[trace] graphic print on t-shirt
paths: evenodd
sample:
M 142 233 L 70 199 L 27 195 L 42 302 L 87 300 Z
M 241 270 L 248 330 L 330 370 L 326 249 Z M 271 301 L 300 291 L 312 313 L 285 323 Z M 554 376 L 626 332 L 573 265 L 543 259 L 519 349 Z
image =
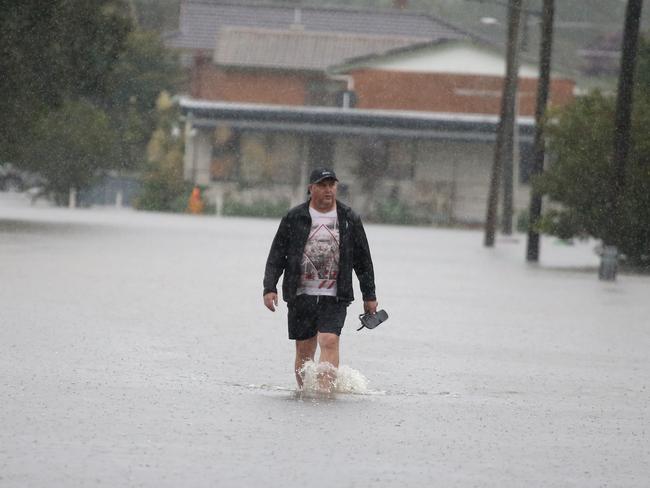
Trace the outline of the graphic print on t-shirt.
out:
M 322 295 L 336 296 L 336 284 L 339 268 L 339 230 L 336 210 L 326 213 L 320 213 L 310 207 L 310 213 L 312 217 L 312 224 L 309 236 L 303 253 L 302 264 L 301 282 L 297 294 Z

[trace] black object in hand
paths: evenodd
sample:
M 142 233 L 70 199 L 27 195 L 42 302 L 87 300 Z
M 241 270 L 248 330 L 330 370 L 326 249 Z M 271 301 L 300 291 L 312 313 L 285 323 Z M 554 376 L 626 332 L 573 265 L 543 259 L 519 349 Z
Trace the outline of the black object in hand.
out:
M 374 329 L 380 324 L 388 319 L 388 313 L 384 310 L 380 310 L 374 314 L 367 313 L 359 315 L 359 318 L 361 322 L 362 326 L 356 330 L 358 331 L 363 328 Z

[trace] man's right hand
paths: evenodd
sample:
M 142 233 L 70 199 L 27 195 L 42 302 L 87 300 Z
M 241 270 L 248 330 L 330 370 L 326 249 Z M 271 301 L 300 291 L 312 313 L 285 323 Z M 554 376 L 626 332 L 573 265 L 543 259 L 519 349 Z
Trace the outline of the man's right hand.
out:
M 275 312 L 275 308 L 278 304 L 278 298 L 277 293 L 271 292 L 269 292 L 263 296 L 264 304 L 267 308 L 273 312 Z

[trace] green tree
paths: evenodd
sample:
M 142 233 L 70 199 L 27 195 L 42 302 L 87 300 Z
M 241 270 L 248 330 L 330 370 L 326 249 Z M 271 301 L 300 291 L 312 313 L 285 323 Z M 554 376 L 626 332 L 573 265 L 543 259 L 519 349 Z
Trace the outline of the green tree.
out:
M 131 25 L 125 4 L 120 0 L 51 0 L 47 2 L 36 0 L 0 0 L 0 74 L 0 161 L 22 162 L 21 151 L 28 145 L 37 122 L 48 110 L 60 107 L 67 98 L 73 100 L 84 98 L 97 101 L 106 95 L 106 81 L 122 49 Z
M 10 161 L 24 168 L 37 171 L 49 181 L 48 186 L 59 196 L 71 186 L 80 189 L 91 181 L 91 176 L 100 170 L 114 168 L 138 168 L 146 161 L 146 147 L 156 124 L 155 101 L 161 91 L 174 89 L 181 78 L 176 56 L 164 47 L 157 33 L 133 31 L 131 3 L 121 0 L 66 0 L 10 2 L 0 1 L 3 15 L 0 19 L 1 38 L 0 85 L 3 95 L 0 101 L 0 161 Z M 110 152 L 102 145 L 84 144 L 86 136 L 97 143 L 97 132 L 101 132 L 114 144 Z M 89 126 L 79 124 L 69 115 L 79 113 Z M 65 140 L 71 143 L 70 150 L 65 153 L 57 142 Z M 48 143 L 54 144 L 50 151 L 57 157 L 45 158 Z M 74 158 L 69 163 L 60 159 L 62 153 Z M 78 158 L 83 153 L 87 159 L 83 164 Z
M 183 157 L 184 145 L 177 126 L 178 112 L 167 92 L 162 92 L 156 104 L 157 110 L 157 127 L 153 134 L 147 147 L 148 159 L 143 184 L 142 192 L 136 203 L 137 208 L 145 210 L 168 211 L 181 211 L 185 209 L 191 188 L 190 184 L 184 181 L 183 174 Z
M 155 30 L 159 32 L 168 31 L 172 31 L 178 29 L 178 21 L 180 5 L 180 0 L 131 0 L 137 15 L 139 27 L 146 30 Z
M 631 144 L 626 170 L 626 185 L 622 203 L 623 217 L 620 222 L 612 223 L 609 218 L 609 204 L 610 186 L 614 173 L 612 158 L 613 149 L 615 101 L 614 97 L 595 92 L 579 99 L 553 116 L 546 127 L 552 161 L 548 170 L 533 184 L 553 200 L 560 203 L 561 207 L 546 212 L 541 223 L 541 230 L 564 238 L 576 235 L 587 235 L 602 239 L 607 238 L 608 242 L 617 246 L 633 265 L 650 266 L 650 100 L 647 88 L 650 84 L 650 50 L 647 43 L 643 41 L 638 68 L 637 87 L 632 118 Z
M 174 92 L 183 77 L 175 54 L 164 46 L 158 34 L 154 32 L 132 31 L 127 38 L 124 49 L 118 58 L 114 68 L 106 80 L 106 97 L 101 103 L 111 118 L 113 126 L 120 137 L 120 159 L 123 168 L 135 168 L 145 161 L 147 144 L 156 126 L 156 101 L 161 92 Z
M 115 146 L 116 138 L 105 113 L 87 101 L 67 101 L 57 110 L 51 111 L 45 116 L 40 118 L 33 131 L 35 137 L 26 150 L 25 159 L 27 168 L 42 175 L 46 181 L 46 191 L 53 193 L 58 203 L 64 203 L 71 188 L 79 190 L 88 186 L 92 181 L 98 168 L 108 168 L 115 165 Z

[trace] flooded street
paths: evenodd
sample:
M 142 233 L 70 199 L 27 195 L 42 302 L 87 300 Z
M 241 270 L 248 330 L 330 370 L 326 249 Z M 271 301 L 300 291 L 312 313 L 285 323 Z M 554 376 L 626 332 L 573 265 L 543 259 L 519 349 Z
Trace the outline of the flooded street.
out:
M 263 267 L 278 221 L 138 213 L 130 211 L 50 209 L 0 203 L 0 487 L 146 486 L 383 487 L 411 486 L 470 487 L 567 487 L 600 486 L 646 487 L 650 476 L 650 277 L 621 275 L 616 283 L 598 282 L 592 242 L 569 246 L 548 238 L 542 244 L 540 267 L 524 264 L 525 237 L 498 240 L 495 250 L 482 248 L 482 232 L 371 225 L 366 228 L 375 265 L 379 305 L 391 318 L 375 330 L 356 331 L 361 300 L 351 305 L 341 341 L 341 362 L 369 379 L 365 394 L 337 394 L 331 398 L 297 395 L 294 390 L 293 344 L 287 340 L 285 304 L 273 315 L 261 304 Z

